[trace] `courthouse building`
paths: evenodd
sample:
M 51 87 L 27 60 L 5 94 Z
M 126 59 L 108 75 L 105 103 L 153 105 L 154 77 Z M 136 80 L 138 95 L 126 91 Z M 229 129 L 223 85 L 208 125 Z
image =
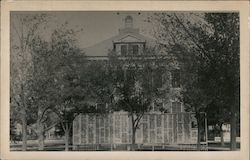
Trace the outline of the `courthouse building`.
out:
M 169 60 L 171 55 L 161 50 L 155 39 L 142 35 L 139 29 L 133 26 L 133 17 L 129 15 L 125 17 L 123 28 L 118 29 L 118 34 L 99 43 L 85 49 L 85 54 L 90 61 L 108 61 L 108 54 L 114 52 L 122 60 L 126 62 L 126 58 L 131 56 L 137 58 L 136 63 L 140 63 L 140 57 L 146 57 L 154 66 L 158 58 L 163 60 L 160 68 L 161 74 L 153 74 L 159 71 L 159 68 L 155 68 L 147 81 L 150 81 L 150 83 L 154 88 L 167 90 L 165 97 L 153 100 L 152 105 L 152 111 L 144 115 L 141 121 L 140 127 L 136 133 L 136 143 L 142 145 L 158 145 L 163 146 L 173 144 L 189 144 L 196 143 L 197 133 L 197 129 L 192 114 L 185 112 L 185 107 L 179 100 L 181 88 L 179 67 L 177 63 Z M 131 122 L 126 112 L 116 112 L 111 114 L 102 116 L 92 115 L 81 115 L 76 118 L 73 125 L 73 145 L 80 146 L 80 145 L 95 144 L 101 145 L 108 144 L 131 144 Z
M 133 20 L 132 16 L 127 16 L 125 19 L 123 28 L 118 29 L 118 34 L 99 43 L 87 48 L 84 50 L 86 55 L 89 60 L 100 61 L 104 61 L 108 59 L 108 54 L 111 52 L 115 52 L 117 56 L 121 58 L 124 61 L 126 61 L 126 58 L 129 59 L 128 57 L 134 57 L 139 59 L 141 57 L 148 58 L 153 64 L 158 59 L 167 60 L 162 62 L 162 67 L 155 68 L 148 80 L 154 88 L 162 88 L 167 82 L 171 93 L 169 95 L 180 91 L 180 72 L 178 68 L 178 64 L 172 64 L 173 67 L 167 70 L 165 68 L 166 65 L 169 66 L 169 54 L 165 52 L 157 47 L 156 40 L 152 38 L 144 36 L 140 32 L 139 28 L 135 28 L 133 25 Z M 178 97 L 173 97 L 171 98 L 165 99 L 159 104 L 157 104 L 161 106 L 153 106 L 153 110 L 156 111 L 160 109 L 160 108 L 164 108 L 166 112 L 170 113 L 175 112 L 184 112 L 184 108 L 182 104 L 178 101 Z M 159 70 L 163 72 L 163 74 L 158 74 Z M 136 62 L 140 64 L 140 59 Z M 175 94 L 178 95 L 178 93 Z

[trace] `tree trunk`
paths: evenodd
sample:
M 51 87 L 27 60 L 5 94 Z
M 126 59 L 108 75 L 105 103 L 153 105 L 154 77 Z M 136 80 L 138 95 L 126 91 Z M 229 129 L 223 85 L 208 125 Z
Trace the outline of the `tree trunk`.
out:
M 26 151 L 27 149 L 27 121 L 26 116 L 25 109 L 22 109 L 23 114 L 20 116 L 22 116 L 21 120 L 22 124 L 22 151 Z
M 136 130 L 133 126 L 132 129 L 133 127 L 132 132 L 132 142 L 131 151 L 135 151 L 135 138 Z
M 201 149 L 201 142 L 200 144 L 201 135 L 200 131 L 201 127 L 200 118 L 197 118 L 198 131 L 197 135 L 198 133 L 197 138 L 197 150 L 200 151 Z
M 21 90 L 22 92 L 20 96 L 21 96 L 21 101 L 23 106 L 21 108 L 21 115 L 22 131 L 22 151 L 26 151 L 27 149 L 27 120 L 26 116 L 27 116 L 26 110 L 26 106 L 24 92 L 25 94 L 24 89 L 24 88 L 22 84 L 21 85 Z
M 231 131 L 230 138 L 231 144 L 230 146 L 231 150 L 236 150 L 236 113 L 235 109 L 236 110 L 234 105 L 232 105 L 231 108 L 231 124 L 230 133 Z
M 221 146 L 222 146 L 226 145 L 224 143 L 224 133 L 222 128 L 222 124 L 220 124 L 220 132 L 221 142 Z
M 134 117 L 134 116 L 132 113 L 131 117 L 132 129 L 132 140 L 131 151 L 135 151 L 135 137 L 136 131 L 135 124 L 134 120 L 135 122 Z
M 66 124 L 65 129 L 65 151 L 68 151 L 69 149 L 69 128 L 68 124 Z
M 39 123 L 38 121 L 38 149 L 39 151 L 44 150 L 44 127 L 38 119 Z
M 40 106 L 38 106 L 38 110 L 37 115 L 38 119 L 37 120 L 37 125 L 38 141 L 38 149 L 39 151 L 44 150 L 44 127 L 41 121 L 42 119 L 42 111 Z

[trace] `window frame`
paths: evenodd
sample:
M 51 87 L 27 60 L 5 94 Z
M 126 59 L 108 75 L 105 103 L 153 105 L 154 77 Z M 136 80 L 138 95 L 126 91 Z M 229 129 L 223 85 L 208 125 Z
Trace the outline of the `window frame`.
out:
M 164 84 L 164 78 L 165 74 L 164 76 L 166 70 L 165 69 L 164 67 L 159 67 L 153 71 L 153 76 L 152 74 L 153 78 L 152 76 L 153 80 L 153 87 L 159 89 L 163 88 Z M 160 86 L 159 84 L 160 82 Z M 159 78 L 156 78 L 157 77 Z M 159 85 L 156 85 L 157 84 Z
M 158 102 L 158 104 L 156 102 L 153 102 L 152 106 L 153 105 L 152 110 L 153 112 L 160 112 L 160 110 L 161 108 L 164 108 L 164 102 Z M 159 104 L 159 105 L 158 105 Z
M 131 45 L 132 47 L 132 51 L 133 55 L 139 55 L 139 48 L 138 44 L 133 44 Z M 135 50 L 135 48 L 136 48 L 136 49 Z M 135 51 L 136 51 L 136 52 L 135 53 Z
M 180 88 L 181 86 L 181 73 L 180 69 L 173 69 L 175 70 L 171 70 L 171 84 L 172 88 Z M 179 77 L 176 76 L 177 74 L 178 76 Z M 177 72 L 179 73 L 176 73 Z
M 128 52 L 128 46 L 126 44 L 122 44 L 121 47 L 121 56 L 127 56 Z M 124 52 L 123 51 L 125 51 L 125 55 Z M 124 48 L 124 49 L 123 50 L 123 48 Z
M 172 101 L 171 104 L 171 113 L 182 113 L 183 112 L 182 103 L 179 101 Z M 173 111 L 174 105 L 173 104 L 175 103 L 179 103 L 180 105 L 180 112 L 176 112 L 179 110 L 175 109 L 175 112 L 173 112 L 174 110 Z M 176 106 L 177 106 L 177 105 L 176 104 Z
M 120 46 L 121 57 L 122 56 L 126 56 L 124 57 L 129 56 L 136 56 L 140 55 L 139 48 L 139 44 L 135 43 L 122 43 Z

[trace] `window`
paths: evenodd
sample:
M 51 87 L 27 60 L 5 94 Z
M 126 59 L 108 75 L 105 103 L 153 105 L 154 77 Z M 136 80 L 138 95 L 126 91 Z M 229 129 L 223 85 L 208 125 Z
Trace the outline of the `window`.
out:
M 128 55 L 133 55 L 133 46 L 132 45 L 128 45 Z
M 153 80 L 153 75 L 152 71 L 149 70 L 144 73 L 145 74 L 144 78 L 146 78 L 142 80 L 142 82 L 143 86 L 147 88 L 152 89 L 153 84 L 152 86 L 153 82 L 152 84 Z
M 122 45 L 121 48 L 121 54 L 122 56 L 126 56 L 127 54 L 127 45 Z
M 121 48 L 121 54 L 122 56 L 126 56 L 127 54 L 127 45 L 122 45 Z
M 99 112 L 105 112 L 107 109 L 107 105 L 103 103 L 97 103 L 96 106 L 96 110 Z
M 126 77 L 127 81 L 128 82 L 132 84 L 136 83 L 135 82 L 135 78 L 136 74 L 135 76 L 135 70 L 131 69 L 128 69 L 126 73 Z
M 139 52 L 138 45 L 134 45 L 130 44 L 128 45 L 121 45 L 121 54 L 122 56 L 133 55 L 138 55 L 138 50 Z
M 133 55 L 138 55 L 138 45 L 132 45 Z
M 163 107 L 163 103 L 161 102 L 155 102 L 154 105 L 154 111 L 160 111 Z
M 172 80 L 172 87 L 175 88 L 181 87 L 180 86 L 180 70 L 176 69 L 178 70 L 174 70 L 171 72 Z
M 117 73 L 114 73 L 115 80 L 118 82 L 120 82 L 124 81 L 125 76 L 125 72 L 122 67 L 118 67 L 115 71 Z
M 181 103 L 179 102 L 172 102 L 172 113 L 180 113 L 181 111 Z
M 163 83 L 164 69 L 160 68 L 159 68 L 155 70 L 154 73 L 153 82 L 154 80 L 153 84 L 154 82 L 154 87 L 157 88 L 162 88 Z
M 132 28 L 133 26 L 133 18 L 131 16 L 127 16 L 125 19 L 125 27 L 128 28 Z

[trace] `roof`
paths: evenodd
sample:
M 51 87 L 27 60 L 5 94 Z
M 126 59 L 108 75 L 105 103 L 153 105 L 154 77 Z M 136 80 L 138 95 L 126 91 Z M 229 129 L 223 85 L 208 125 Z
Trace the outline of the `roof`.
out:
M 85 48 L 84 51 L 86 56 L 107 56 L 109 52 L 109 50 L 112 50 L 113 48 L 113 43 L 132 42 L 143 42 L 145 43 L 147 47 L 152 46 L 154 46 L 156 43 L 157 42 L 153 39 L 145 36 L 139 33 L 139 29 L 137 32 L 137 29 L 132 29 L 128 30 L 122 29 L 124 30 L 119 30 L 119 34 L 107 39 L 96 44 L 92 46 Z

